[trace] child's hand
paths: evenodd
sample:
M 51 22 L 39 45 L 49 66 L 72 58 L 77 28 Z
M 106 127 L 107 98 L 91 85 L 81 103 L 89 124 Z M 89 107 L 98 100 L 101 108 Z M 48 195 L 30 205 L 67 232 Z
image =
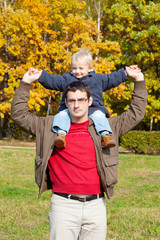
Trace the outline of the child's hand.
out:
M 139 70 L 141 69 L 137 66 L 139 65 L 131 65 L 127 68 L 134 70 Z
M 39 78 L 41 75 L 42 71 L 40 71 L 34 68 L 30 68 L 28 71 L 28 72 L 25 73 L 22 80 L 25 82 L 30 84 L 34 82 L 39 79 Z
M 137 65 L 131 65 L 133 66 L 126 67 L 126 74 L 127 76 L 132 78 L 136 81 L 143 81 L 144 79 L 144 77 L 143 72 L 142 74 L 140 67 L 139 69 Z
M 125 72 L 127 76 L 128 77 L 132 77 L 133 75 L 134 74 L 142 72 L 141 71 L 141 69 L 136 65 L 132 65 L 130 66 L 125 68 Z
M 36 75 L 37 79 L 39 79 L 41 75 L 42 71 L 37 70 L 39 69 L 34 68 L 30 68 L 28 72 L 28 73 L 30 76 L 35 75 Z

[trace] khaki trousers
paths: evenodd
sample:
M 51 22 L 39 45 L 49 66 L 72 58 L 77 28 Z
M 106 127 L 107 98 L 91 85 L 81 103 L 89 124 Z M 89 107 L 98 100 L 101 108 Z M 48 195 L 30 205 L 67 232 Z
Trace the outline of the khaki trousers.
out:
M 106 209 L 105 198 L 100 198 L 92 201 L 80 202 L 76 200 L 69 199 L 53 194 L 51 199 L 51 203 L 49 215 L 50 236 L 49 240 L 106 240 Z

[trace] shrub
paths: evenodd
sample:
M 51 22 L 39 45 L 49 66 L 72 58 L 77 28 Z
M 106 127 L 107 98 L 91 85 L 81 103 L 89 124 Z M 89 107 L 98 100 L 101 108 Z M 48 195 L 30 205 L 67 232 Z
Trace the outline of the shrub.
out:
M 127 150 L 128 150 L 135 153 L 152 155 L 156 155 L 160 154 L 160 131 L 153 131 L 149 132 L 145 131 L 130 131 L 121 137 L 120 141 L 120 145 Z

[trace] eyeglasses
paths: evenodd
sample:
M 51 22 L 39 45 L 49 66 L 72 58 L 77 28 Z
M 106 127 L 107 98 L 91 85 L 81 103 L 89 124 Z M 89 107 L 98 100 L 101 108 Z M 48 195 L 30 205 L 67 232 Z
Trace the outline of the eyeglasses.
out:
M 70 105 L 74 105 L 77 101 L 77 103 L 82 105 L 86 102 L 88 98 L 84 99 L 86 98 L 81 98 L 77 99 L 67 99 L 67 103 Z

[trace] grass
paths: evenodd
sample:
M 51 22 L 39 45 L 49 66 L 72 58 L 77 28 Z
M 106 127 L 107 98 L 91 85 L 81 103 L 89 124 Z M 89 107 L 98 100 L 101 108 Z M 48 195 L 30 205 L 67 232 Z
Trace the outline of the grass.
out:
M 136 155 L 124 154 L 120 153 L 119 172 L 119 182 L 116 186 L 114 192 L 114 197 L 110 200 L 106 200 L 107 210 L 107 240 L 156 240 L 160 239 L 160 176 L 160 157 L 156 156 Z M 49 239 L 49 231 L 48 216 L 50 204 L 51 191 L 43 193 L 41 198 L 37 201 L 38 193 L 38 188 L 34 181 L 34 161 L 35 149 L 22 149 L 6 148 L 2 147 L 0 151 L 0 208 L 1 221 L 0 226 L 0 239 L 15 240 L 45 240 Z
M 133 155 L 125 154 L 120 154 L 119 173 L 119 182 L 115 188 L 114 193 L 115 191 L 114 197 L 111 201 L 107 201 L 108 223 L 108 239 L 122 239 L 152 240 L 156 240 L 160 239 L 160 176 L 160 156 Z

